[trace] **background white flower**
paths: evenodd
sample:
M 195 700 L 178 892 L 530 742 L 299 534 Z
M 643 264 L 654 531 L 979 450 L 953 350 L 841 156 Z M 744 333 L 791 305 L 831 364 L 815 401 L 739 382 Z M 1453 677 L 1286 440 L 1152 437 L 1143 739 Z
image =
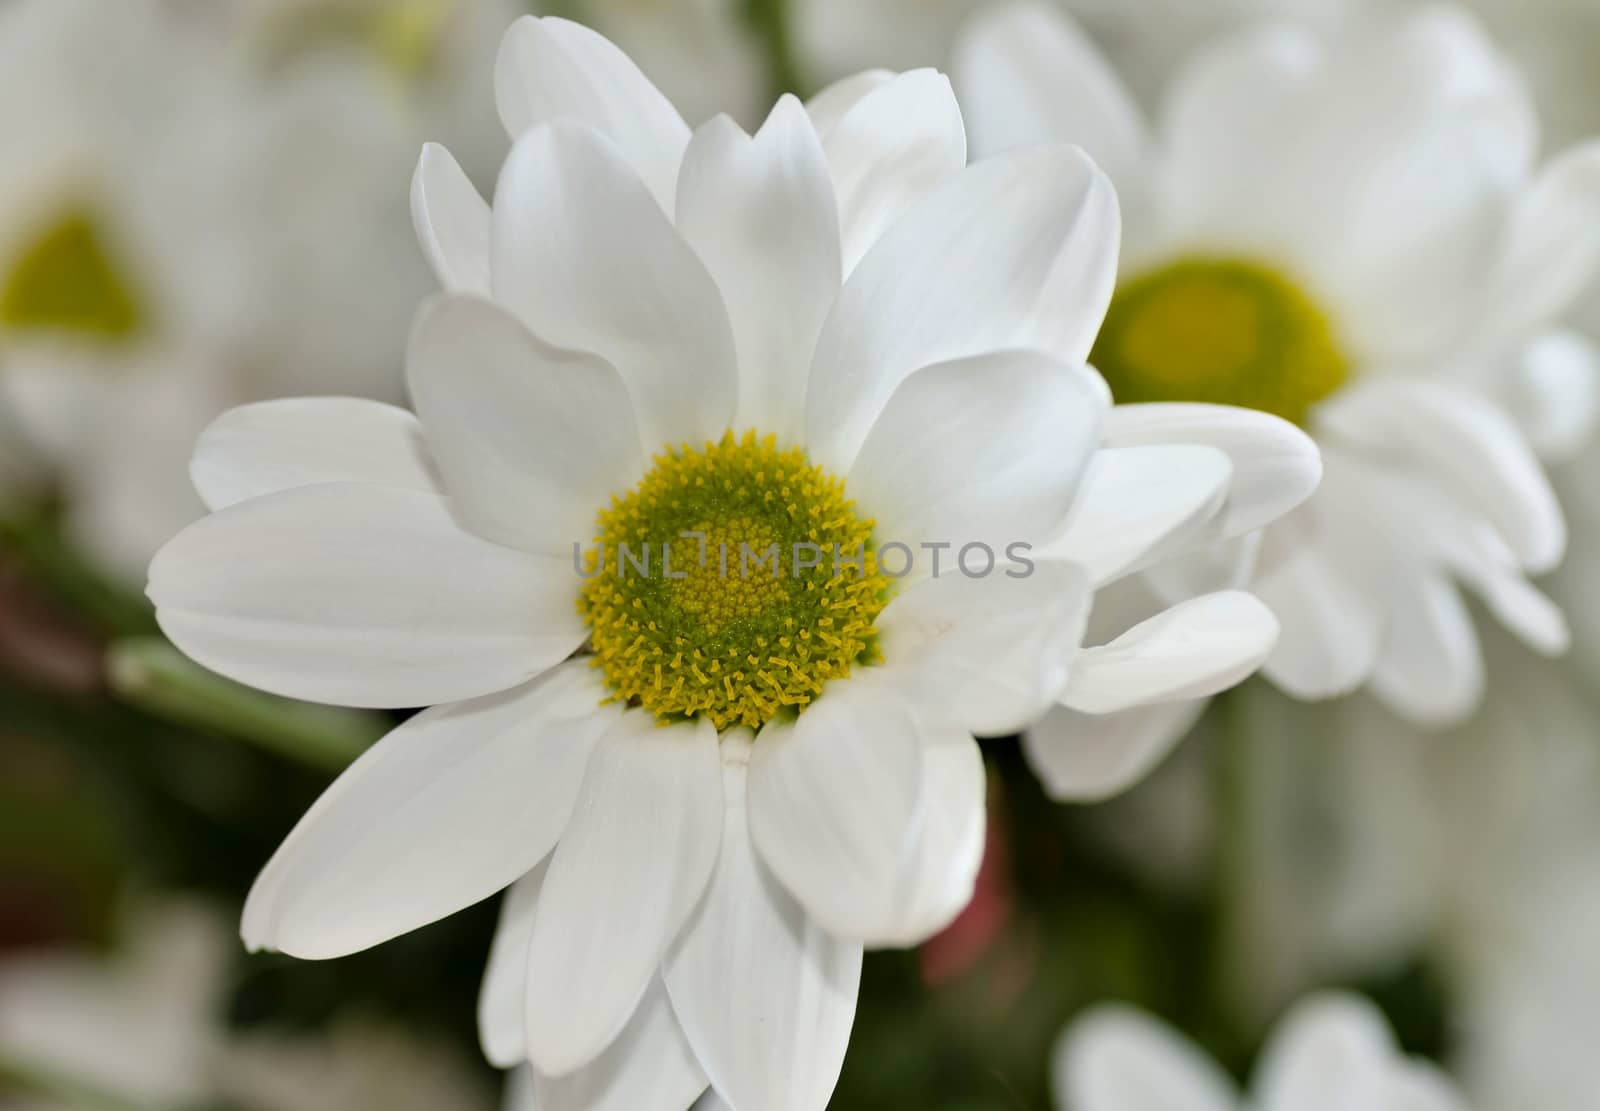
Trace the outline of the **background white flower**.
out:
M 1262 538 L 1148 577 L 1157 594 L 1169 600 L 1204 584 L 1248 581 L 1284 622 L 1284 634 L 1264 673 L 1297 697 L 1323 697 L 1367 685 L 1397 712 L 1427 723 L 1456 721 L 1475 708 L 1484 686 L 1483 666 L 1461 585 L 1537 649 L 1559 653 L 1568 637 L 1560 612 L 1525 579 L 1558 563 L 1567 535 L 1559 506 L 1534 453 L 1567 454 L 1586 441 L 1596 409 L 1594 349 L 1557 322 L 1596 269 L 1600 147 L 1580 147 L 1533 171 L 1538 125 L 1523 84 L 1466 14 L 1444 6 L 1362 23 L 1328 37 L 1276 22 L 1241 32 L 1203 51 L 1176 79 L 1158 131 L 1152 134 L 1116 77 L 1075 28 L 1044 5 L 1024 2 L 979 19 L 960 48 L 957 75 L 969 98 L 969 122 L 981 152 L 1044 139 L 1082 141 L 1118 181 L 1128 212 L 1123 284 L 1093 358 L 1121 400 L 1165 403 L 1118 408 L 1110 442 L 1153 443 L 1175 432 L 1192 439 L 1215 418 L 1198 401 L 1246 404 L 1304 422 L 1322 444 L 1329 474 L 1316 498 Z
M 1054 1085 L 1059 1111 L 1309 1111 L 1458 1111 L 1466 1106 L 1446 1077 L 1433 1066 L 1402 1055 L 1380 1011 L 1359 997 L 1329 994 L 1304 1001 L 1284 1019 L 1258 1064 L 1249 1098 L 1242 1098 L 1226 1074 L 1176 1033 L 1136 1010 L 1115 1006 L 1101 1007 L 1081 1018 L 1063 1034 L 1054 1059 Z
M 202 19 L 170 0 L 134 0 L 109 6 L 89 0 L 20 0 L 0 12 L 4 80 L 11 84 L 0 115 L 0 400 L 18 440 L 30 445 L 37 466 L 18 481 L 55 476 L 64 489 L 74 535 L 104 569 L 136 579 L 161 541 L 202 511 L 185 480 L 186 443 L 223 408 L 249 400 L 306 392 L 398 397 L 405 323 L 428 283 L 408 233 L 406 195 L 393 184 L 426 136 L 455 135 L 472 166 L 488 165 L 503 152 L 503 139 L 476 125 L 489 92 L 479 64 L 516 8 L 511 4 L 442 5 L 427 37 L 427 71 L 405 74 L 380 52 L 380 26 L 347 35 L 303 29 L 317 12 L 340 4 L 218 4 Z

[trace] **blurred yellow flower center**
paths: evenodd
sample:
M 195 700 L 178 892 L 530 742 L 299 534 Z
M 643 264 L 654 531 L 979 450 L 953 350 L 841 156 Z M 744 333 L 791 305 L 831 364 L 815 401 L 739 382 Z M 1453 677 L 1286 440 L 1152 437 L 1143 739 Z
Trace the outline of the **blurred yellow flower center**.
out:
M 139 331 L 145 316 L 133 285 L 124 275 L 93 217 L 85 210 L 75 208 L 48 225 L 6 264 L 0 262 L 0 331 L 70 333 L 112 342 L 126 339 Z
M 371 50 L 389 72 L 406 81 L 426 75 L 436 59 L 440 41 L 456 5 L 447 0 L 324 0 L 289 8 L 270 28 L 267 38 L 269 54 L 276 62 L 322 46 L 350 45 Z
M 859 516 L 841 480 L 812 464 L 800 448 L 780 450 L 775 439 L 750 433 L 696 449 L 687 447 L 660 455 L 638 485 L 599 514 L 597 544 L 587 553 L 579 607 L 589 625 L 595 657 L 614 696 L 666 718 L 705 715 L 719 730 L 737 725 L 758 728 L 781 713 L 799 711 L 833 681 L 876 652 L 873 622 L 889 598 L 889 580 L 879 571 L 871 545 L 872 521 Z
M 1334 392 L 1346 379 L 1349 366 L 1329 322 L 1319 308 L 1298 286 L 1274 270 L 1246 260 L 1201 258 L 1181 261 L 1129 280 L 1117 291 L 1091 359 L 1108 381 L 1118 403 L 1173 401 L 1207 402 L 1254 408 L 1303 424 L 1311 407 Z

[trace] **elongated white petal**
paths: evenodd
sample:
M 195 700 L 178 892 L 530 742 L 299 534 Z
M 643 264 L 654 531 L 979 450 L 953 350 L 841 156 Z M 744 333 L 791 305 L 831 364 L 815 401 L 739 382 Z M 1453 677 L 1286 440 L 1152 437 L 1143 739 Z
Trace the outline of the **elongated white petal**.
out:
M 974 139 L 975 157 L 987 157 L 1003 151 L 1044 142 L 1062 142 L 1081 145 L 1121 187 L 1137 183 L 1148 143 L 1142 112 L 1109 63 L 1079 27 L 1059 7 L 1036 0 L 1025 0 L 991 7 L 969 24 L 958 44 L 953 67 Z
M 1207 595 L 1181 603 L 1146 621 L 1104 646 L 1084 649 L 1072 665 L 1070 679 L 1060 701 L 1069 708 L 1092 714 L 1114 713 L 1148 704 L 1205 698 L 1236 685 L 1258 669 L 1268 657 L 1278 637 L 1279 626 L 1270 609 L 1248 592 L 1234 591 Z
M 1238 1102 L 1233 1085 L 1219 1068 L 1166 1026 L 1130 1008 L 1102 1004 L 1074 1023 L 1059 1040 L 1052 1058 L 1052 1078 L 1057 1105 L 1075 1111 L 1232 1111 Z
M 1084 363 L 1105 314 L 1114 285 L 1120 226 L 1115 194 L 1108 180 L 1080 150 L 1064 147 L 1043 147 L 1005 155 L 970 167 L 920 201 L 878 241 L 849 278 L 819 340 L 808 391 L 807 436 L 811 458 L 839 473 L 845 473 L 885 403 L 904 377 L 925 366 L 1002 349 L 1038 349 L 1072 365 Z
M 601 1055 L 577 1071 L 562 1077 L 549 1077 L 533 1071 L 533 1106 L 539 1111 L 685 1111 L 706 1087 L 706 1076 L 684 1034 L 661 979 L 654 979 L 624 1031 Z
M 206 506 L 213 511 L 268 494 L 304 486 L 340 482 L 362 482 L 427 492 L 439 492 L 438 479 L 416 418 L 406 410 L 373 401 L 345 398 L 306 398 L 263 402 L 232 409 L 216 419 L 200 436 L 190 468 L 191 479 Z
M 1271 609 L 1281 625 L 1279 639 L 1262 672 L 1296 698 L 1319 699 L 1351 692 L 1369 677 L 1379 651 L 1386 621 L 1381 601 L 1329 564 L 1312 543 L 1302 543 L 1251 584 L 1253 592 Z
M 737 423 L 792 441 L 803 433 L 804 392 L 812 353 L 825 316 L 838 295 L 841 282 L 839 214 L 822 146 L 799 100 L 785 96 L 753 139 L 724 115 L 698 129 L 685 157 L 678 192 L 677 226 L 717 281 L 732 321 L 739 366 Z
M 568 819 L 590 749 L 617 712 L 597 705 L 604 693 L 594 671 L 577 661 L 510 693 L 430 709 L 400 726 L 352 764 L 304 816 L 257 879 L 245 906 L 242 933 L 250 948 L 280 950 L 309 960 L 342 956 L 385 941 L 476 903 L 528 873 L 551 848 Z
M 844 272 L 848 274 L 881 236 L 918 200 L 959 173 L 966 164 L 967 136 L 960 109 L 948 79 L 936 71 L 923 68 L 871 84 L 825 131 L 825 148 L 839 202 L 843 244 Z
M 191 525 L 162 549 L 151 565 L 148 591 L 164 631 L 185 653 L 211 669 L 264 690 L 306 700 L 365 707 L 404 707 L 456 701 L 516 686 L 562 661 L 582 642 L 587 632 L 575 609 L 576 579 L 568 559 L 529 556 L 474 537 L 456 525 L 447 502 L 437 495 L 394 487 L 341 483 L 297 488 L 240 503 Z
M 753 846 L 746 803 L 746 777 L 751 745 L 747 737 L 735 734 L 723 740 L 723 791 L 725 810 L 722 849 L 713 878 L 700 905 L 667 956 L 665 982 L 689 1040 L 717 1091 L 734 1107 L 782 1111 L 819 1111 L 826 1106 L 840 1071 L 854 1018 L 862 954 L 861 943 L 840 940 L 823 931 L 770 873 Z
M 500 117 L 513 140 L 536 127 L 561 120 L 590 126 L 615 143 L 666 212 L 672 213 L 679 166 L 691 132 L 675 108 L 623 52 L 603 36 L 579 24 L 557 18 L 519 18 L 505 36 L 496 65 L 495 88 Z
M 1518 199 L 1511 215 L 1502 256 L 1491 279 L 1494 289 L 1484 327 L 1494 337 L 1508 337 L 1553 321 L 1570 307 L 1600 270 L 1600 140 L 1576 147 L 1556 158 Z
M 490 291 L 490 208 L 450 152 L 439 144 L 425 143 L 412 183 L 410 208 L 419 243 L 441 286 L 448 290 L 487 296 Z
M 1227 406 L 1180 403 L 1118 405 L 1108 413 L 1104 427 L 1104 447 L 1128 447 L 1167 444 L 1205 444 L 1226 452 L 1234 467 L 1226 507 L 1216 526 L 1224 539 L 1262 528 L 1305 502 L 1315 491 L 1322 477 L 1322 461 L 1315 442 L 1295 425 L 1271 414 Z
M 1088 715 L 1063 707 L 1054 708 L 1023 735 L 1023 751 L 1036 775 L 1052 797 L 1062 801 L 1097 802 L 1118 795 L 1148 775 L 1196 723 L 1207 702 L 1199 701 L 1162 703 L 1106 715 Z
M 1342 442 L 1382 452 L 1407 454 L 1425 469 L 1434 482 L 1493 523 L 1528 570 L 1537 573 L 1552 569 L 1561 560 L 1566 544 L 1566 528 L 1559 503 L 1535 456 L 1510 419 L 1492 404 L 1463 390 L 1437 384 L 1388 379 L 1359 383 L 1318 409 L 1317 425 Z
M 630 388 L 643 441 L 653 450 L 685 442 L 698 443 L 719 438 L 732 420 L 737 387 L 734 339 L 717 285 L 616 148 L 591 129 L 562 123 L 529 131 L 516 143 L 502 171 L 494 209 L 493 272 L 495 298 L 515 311 L 540 339 L 560 347 L 596 353 L 616 367 Z
M 924 726 L 922 756 L 924 818 L 910 856 L 903 867 L 895 889 L 895 921 L 892 928 L 881 929 L 866 939 L 869 946 L 903 948 L 920 944 L 949 926 L 970 902 L 982 863 L 986 839 L 986 779 L 981 751 L 968 730 L 947 724 Z
M 1036 352 L 1014 350 L 930 366 L 911 375 L 895 390 L 866 438 L 847 478 L 851 496 L 877 523 L 877 536 L 912 546 L 940 542 L 953 545 L 951 560 L 965 544 L 986 544 L 997 553 L 1018 542 L 1039 544 L 1059 531 L 1073 505 L 1080 478 L 1097 441 L 1103 409 L 1089 372 Z
M 1176 74 L 1162 108 L 1161 127 L 1165 156 L 1159 188 L 1163 210 L 1180 234 L 1247 237 L 1278 226 L 1284 217 L 1278 186 L 1287 171 L 1271 159 L 1303 126 L 1302 100 L 1320 69 L 1323 47 L 1309 28 L 1268 23 L 1238 31 L 1200 49 Z M 1249 190 L 1239 188 L 1240 176 L 1252 169 L 1265 179 Z
M 486 1059 L 497 1068 L 512 1068 L 526 1061 L 525 1015 L 526 1007 L 527 955 L 540 893 L 548 864 L 548 857 L 506 891 L 489 954 L 478 1002 L 477 1016 L 480 1041 Z
M 763 860 L 823 928 L 842 937 L 865 938 L 895 923 L 894 884 L 909 857 L 922 819 L 922 746 L 913 712 L 887 685 L 853 677 L 832 685 L 793 723 L 769 722 L 754 745 L 749 775 L 750 831 Z
M 1462 721 L 1478 706 L 1485 685 L 1484 664 L 1472 619 L 1455 585 L 1441 577 L 1428 577 L 1411 584 L 1392 605 L 1385 640 L 1371 680 L 1373 691 L 1394 710 L 1423 725 L 1442 726 Z
M 1091 459 L 1063 530 L 1041 547 L 1040 558 L 1069 560 L 1086 569 L 1095 585 L 1106 584 L 1177 553 L 1196 541 L 1214 538 L 1213 522 L 1225 503 L 1233 471 L 1228 455 L 1204 444 L 1103 449 Z
M 868 94 L 897 76 L 890 70 L 874 69 L 860 72 L 841 79 L 824 88 L 807 101 L 805 106 L 819 137 L 826 141 L 833 130 L 850 110 Z
M 1600 349 L 1591 338 L 1570 330 L 1554 329 L 1540 335 L 1524 349 L 1501 391 L 1501 397 L 1532 446 L 1546 462 L 1566 462 L 1589 443 L 1600 420 Z
M 1040 563 L 1028 573 L 1013 568 L 1014 578 L 1000 569 L 981 579 L 969 579 L 955 571 L 911 585 L 890 602 L 877 621 L 884 661 L 882 675 L 902 685 L 909 700 L 931 720 L 948 719 L 979 735 L 1003 735 L 1020 729 L 1058 701 L 1084 633 L 1093 596 L 1085 573 L 1074 565 Z
M 574 545 L 586 546 L 594 533 L 598 511 L 644 472 L 644 458 L 627 389 L 616 369 L 597 357 L 552 348 L 533 337 L 518 320 L 499 307 L 476 297 L 439 298 L 424 310 L 413 333 L 408 356 L 409 389 L 456 511 L 469 527 L 489 539 L 528 551 L 571 558 Z
M 1318 996 L 1299 1005 L 1281 1024 L 1265 1051 L 1253 1085 L 1263 1111 L 1344 1111 L 1349 1108 L 1381 1107 L 1385 1080 L 1395 1053 L 1392 1036 L 1378 1010 L 1362 999 L 1340 995 Z
M 1408 1061 L 1392 1067 L 1385 1081 L 1386 1089 L 1383 1106 L 1398 1111 L 1468 1111 L 1467 1104 L 1444 1072 L 1431 1064 Z
M 527 1036 L 529 1057 L 537 1071 L 551 1077 L 571 1073 L 594 1060 L 623 1032 L 657 970 L 662 954 L 702 895 L 717 858 L 723 811 L 715 729 L 707 721 L 661 729 L 649 713 L 627 712 L 594 748 L 569 825 L 549 865 L 528 954 Z

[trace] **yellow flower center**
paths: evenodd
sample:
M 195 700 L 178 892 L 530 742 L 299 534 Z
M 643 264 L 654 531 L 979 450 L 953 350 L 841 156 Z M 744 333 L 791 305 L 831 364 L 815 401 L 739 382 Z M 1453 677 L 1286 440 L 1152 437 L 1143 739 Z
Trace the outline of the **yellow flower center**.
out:
M 1334 392 L 1346 380 L 1349 366 L 1327 317 L 1297 285 L 1273 269 L 1243 259 L 1201 258 L 1180 261 L 1128 281 L 1117 291 L 1091 359 L 1109 383 L 1118 403 L 1189 401 L 1234 405 L 1262 410 L 1303 424 L 1311 407 Z
M 108 247 L 96 221 L 86 209 L 73 207 L 24 246 L 5 269 L 0 269 L 0 330 L 22 332 L 66 332 L 110 342 L 123 341 L 140 331 L 146 317 L 133 285 Z
M 279 64 L 300 54 L 324 46 L 350 46 L 371 51 L 387 71 L 406 82 L 427 76 L 436 61 L 439 45 L 455 6 L 446 0 L 323 0 L 294 6 L 267 27 L 268 59 Z
M 889 598 L 889 580 L 879 571 L 871 546 L 872 520 L 861 517 L 846 496 L 843 482 L 810 462 L 801 448 L 779 450 L 775 438 L 748 434 L 696 449 L 688 447 L 662 454 L 638 485 L 599 514 L 597 545 L 587 553 L 579 607 L 589 626 L 596 660 L 614 696 L 664 717 L 706 715 L 719 730 L 737 725 L 757 728 L 784 712 L 797 712 L 819 695 L 825 683 L 848 675 L 853 665 L 870 662 L 876 650 L 874 622 Z

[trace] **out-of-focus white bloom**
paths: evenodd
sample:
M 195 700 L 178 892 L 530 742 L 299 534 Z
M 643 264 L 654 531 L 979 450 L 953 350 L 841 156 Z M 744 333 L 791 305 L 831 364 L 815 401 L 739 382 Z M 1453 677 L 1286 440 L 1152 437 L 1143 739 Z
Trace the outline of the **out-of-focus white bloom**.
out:
M 1263 1054 L 1248 1098 L 1242 1097 L 1225 1073 L 1172 1030 L 1138 1011 L 1118 1006 L 1098 1007 L 1069 1027 L 1058 1043 L 1053 1066 L 1054 1097 L 1061 1111 L 1286 1111 L 1461 1111 L 1466 1106 L 1446 1076 L 1430 1063 L 1406 1057 L 1398 1048 L 1383 1016 L 1363 998 L 1330 994 L 1313 998 L 1297 1006 L 1284 1020 Z
M 73 950 L 15 954 L 0 960 L 0 1057 L 32 1072 L 158 1106 L 198 1105 L 208 1093 L 208 1070 L 220 1019 L 214 1012 L 222 993 L 229 940 L 224 922 L 210 908 L 174 901 L 132 915 L 122 952 L 112 958 Z
M 901 69 L 946 64 L 963 22 L 995 4 L 995 0 L 788 0 L 798 57 L 808 76 L 815 80 L 830 80 L 871 67 Z M 1141 101 L 1152 101 L 1174 67 L 1198 42 L 1254 18 L 1275 14 L 1317 20 L 1349 15 L 1353 7 L 1382 0 L 1049 0 L 1056 7 L 1076 19 L 1114 62 Z
M 1367 686 L 1395 711 L 1424 724 L 1447 724 L 1471 713 L 1485 689 L 1484 667 L 1462 586 L 1540 652 L 1560 653 L 1568 639 L 1562 613 L 1526 579 L 1558 564 L 1567 541 L 1563 515 L 1538 458 L 1568 455 L 1586 441 L 1600 405 L 1600 358 L 1590 344 L 1558 323 L 1600 263 L 1600 145 L 1579 147 L 1535 171 L 1538 125 L 1524 86 L 1470 18 L 1455 8 L 1426 7 L 1321 36 L 1287 23 L 1256 26 L 1206 48 L 1176 80 L 1158 129 L 1152 132 L 1114 74 L 1076 28 L 1044 4 L 1023 2 L 979 18 L 964 38 L 956 62 L 976 148 L 990 154 L 1033 141 L 1081 141 L 1117 181 L 1127 212 L 1123 280 L 1092 358 L 1121 403 L 1110 420 L 1111 443 L 1140 444 L 1205 437 L 1227 450 L 1238 418 L 1219 421 L 1207 403 L 1245 405 L 1304 424 L 1320 442 L 1327 470 L 1321 489 L 1302 510 L 1259 534 L 1153 570 L 1143 581 L 1161 605 L 1199 589 L 1246 585 L 1271 605 L 1285 628 L 1264 673 L 1297 698 L 1322 698 Z M 1199 709 L 1172 703 L 1160 712 L 1103 719 L 1122 745 L 1159 756 Z M 1055 731 L 1080 724 L 1064 710 L 1030 735 L 1030 754 L 1063 793 L 1074 794 L 1072 745 Z
M 1220 511 L 1271 520 L 1306 492 L 1266 482 L 1236 492 L 1228 457 L 1204 444 L 1099 451 L 1105 384 L 1083 364 L 1113 286 L 1119 216 L 1107 180 L 1079 150 L 1049 146 L 967 167 L 961 114 L 947 80 L 931 70 L 851 79 L 806 105 L 784 97 L 753 138 L 723 116 L 694 131 L 623 52 L 582 25 L 529 16 L 508 33 L 495 77 L 501 116 L 515 140 L 491 206 L 441 147 L 425 150 L 414 184 L 417 227 L 446 292 L 414 329 L 408 372 L 417 415 L 371 402 L 302 400 L 246 407 L 221 418 L 200 441 L 193 474 L 214 515 L 183 532 L 152 563 L 150 593 L 173 642 L 212 669 L 292 697 L 365 706 L 436 704 L 371 749 L 315 805 L 262 873 L 245 908 L 246 942 L 309 958 L 332 958 L 377 944 L 510 887 L 479 1013 L 486 1052 L 497 1065 L 531 1059 L 540 1102 L 682 1109 L 710 1084 L 737 1107 L 820 1109 L 830 1095 L 849 1036 L 863 946 L 913 944 L 946 925 L 970 898 L 984 837 L 983 765 L 971 734 L 1014 731 L 1060 698 L 1122 705 L 1230 686 L 1262 660 L 1277 627 L 1250 596 L 1228 591 L 1173 608 L 1110 649 L 1079 651 L 1095 588 L 1210 532 Z M 1315 449 L 1296 433 L 1280 443 L 1286 470 L 1315 474 Z M 1021 568 L 1013 545 L 1048 539 L 1050 558 Z M 656 553 L 627 572 L 620 544 Z M 749 573 L 745 555 L 767 551 L 782 562 Z M 577 562 L 592 537 L 604 543 L 598 563 Z M 827 554 L 800 567 L 804 545 Z
M 393 183 L 426 137 L 460 137 L 470 165 L 483 166 L 503 152 L 503 139 L 460 122 L 480 118 L 489 93 L 478 61 L 516 10 L 511 4 L 440 4 L 424 67 L 402 74 L 370 42 L 297 38 L 277 28 L 297 25 L 282 11 L 265 14 L 244 0 L 201 10 L 169 0 L 19 0 L 0 9 L 0 73 L 15 93 L 0 98 L 0 399 L 7 421 L 62 483 L 76 535 L 107 569 L 134 576 L 165 537 L 202 511 L 187 486 L 181 446 L 223 408 L 246 400 L 304 392 L 399 396 L 403 325 L 429 282 L 408 233 L 407 198 Z
M 155 1107 L 204 1106 L 222 1102 L 245 1111 L 346 1111 L 351 1108 L 482 1111 L 490 1105 L 485 1088 L 468 1063 L 446 1049 L 396 1030 L 359 1020 L 338 1020 L 327 1038 L 229 1031 L 223 1021 L 231 931 L 218 909 L 196 901 L 168 900 L 140 905 L 129 916 L 124 939 L 112 956 L 71 950 L 14 953 L 0 960 L 0 1058 L 45 1089 L 61 1093 L 7 1106 L 42 1111 L 110 1102 Z

